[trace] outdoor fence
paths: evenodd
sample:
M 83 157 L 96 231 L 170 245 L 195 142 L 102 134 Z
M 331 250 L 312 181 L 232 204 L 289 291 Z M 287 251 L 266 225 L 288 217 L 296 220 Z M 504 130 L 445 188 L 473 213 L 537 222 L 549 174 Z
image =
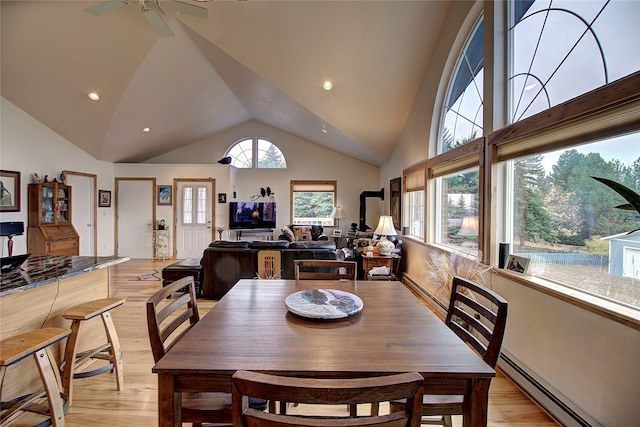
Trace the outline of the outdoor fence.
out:
M 579 254 L 577 253 L 517 253 L 513 254 L 516 255 L 528 258 L 534 263 L 543 263 L 565 265 L 599 266 L 608 266 L 609 260 L 608 255 Z

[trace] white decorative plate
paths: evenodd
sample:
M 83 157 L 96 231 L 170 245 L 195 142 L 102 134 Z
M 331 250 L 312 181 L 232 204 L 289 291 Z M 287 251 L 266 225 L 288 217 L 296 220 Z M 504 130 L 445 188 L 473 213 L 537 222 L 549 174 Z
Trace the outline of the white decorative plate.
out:
M 310 289 L 290 294 L 285 300 L 285 304 L 289 311 L 299 316 L 312 319 L 327 320 L 340 319 L 349 317 L 359 312 L 363 307 L 363 302 L 358 296 L 344 291 L 327 289 Z

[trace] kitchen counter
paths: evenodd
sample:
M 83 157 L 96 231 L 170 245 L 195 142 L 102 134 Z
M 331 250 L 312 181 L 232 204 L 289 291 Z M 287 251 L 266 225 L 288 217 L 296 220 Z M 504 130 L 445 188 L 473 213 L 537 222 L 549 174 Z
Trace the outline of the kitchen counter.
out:
M 30 256 L 20 267 L 12 271 L 3 273 L 0 277 L 0 297 L 26 291 L 55 281 L 64 279 L 121 263 L 129 260 L 129 257 L 117 257 L 109 256 L 101 257 L 79 256 Z

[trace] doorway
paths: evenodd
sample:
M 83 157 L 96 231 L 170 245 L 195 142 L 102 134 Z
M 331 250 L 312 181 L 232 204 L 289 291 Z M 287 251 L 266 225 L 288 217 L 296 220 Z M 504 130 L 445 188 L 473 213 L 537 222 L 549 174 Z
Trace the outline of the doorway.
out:
M 71 206 L 71 223 L 79 235 L 79 256 L 97 256 L 97 249 L 98 245 L 96 197 L 97 191 L 97 175 L 65 170 L 63 171 L 66 184 L 72 187 L 72 192 L 73 202 Z
M 215 200 L 213 196 L 215 191 L 215 179 L 174 179 L 175 201 L 174 224 L 174 244 L 176 259 L 201 258 L 204 251 L 213 240 L 213 229 L 214 225 L 212 219 L 215 212 Z

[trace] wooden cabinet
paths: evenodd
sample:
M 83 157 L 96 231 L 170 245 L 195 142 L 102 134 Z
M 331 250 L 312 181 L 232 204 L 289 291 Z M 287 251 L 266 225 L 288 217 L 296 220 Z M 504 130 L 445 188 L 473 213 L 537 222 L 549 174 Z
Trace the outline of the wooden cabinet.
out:
M 35 255 L 58 256 L 68 256 L 79 255 L 79 235 L 71 223 L 71 210 L 72 196 L 71 187 L 58 182 L 29 184 L 28 209 L 27 249 L 30 254 Z

